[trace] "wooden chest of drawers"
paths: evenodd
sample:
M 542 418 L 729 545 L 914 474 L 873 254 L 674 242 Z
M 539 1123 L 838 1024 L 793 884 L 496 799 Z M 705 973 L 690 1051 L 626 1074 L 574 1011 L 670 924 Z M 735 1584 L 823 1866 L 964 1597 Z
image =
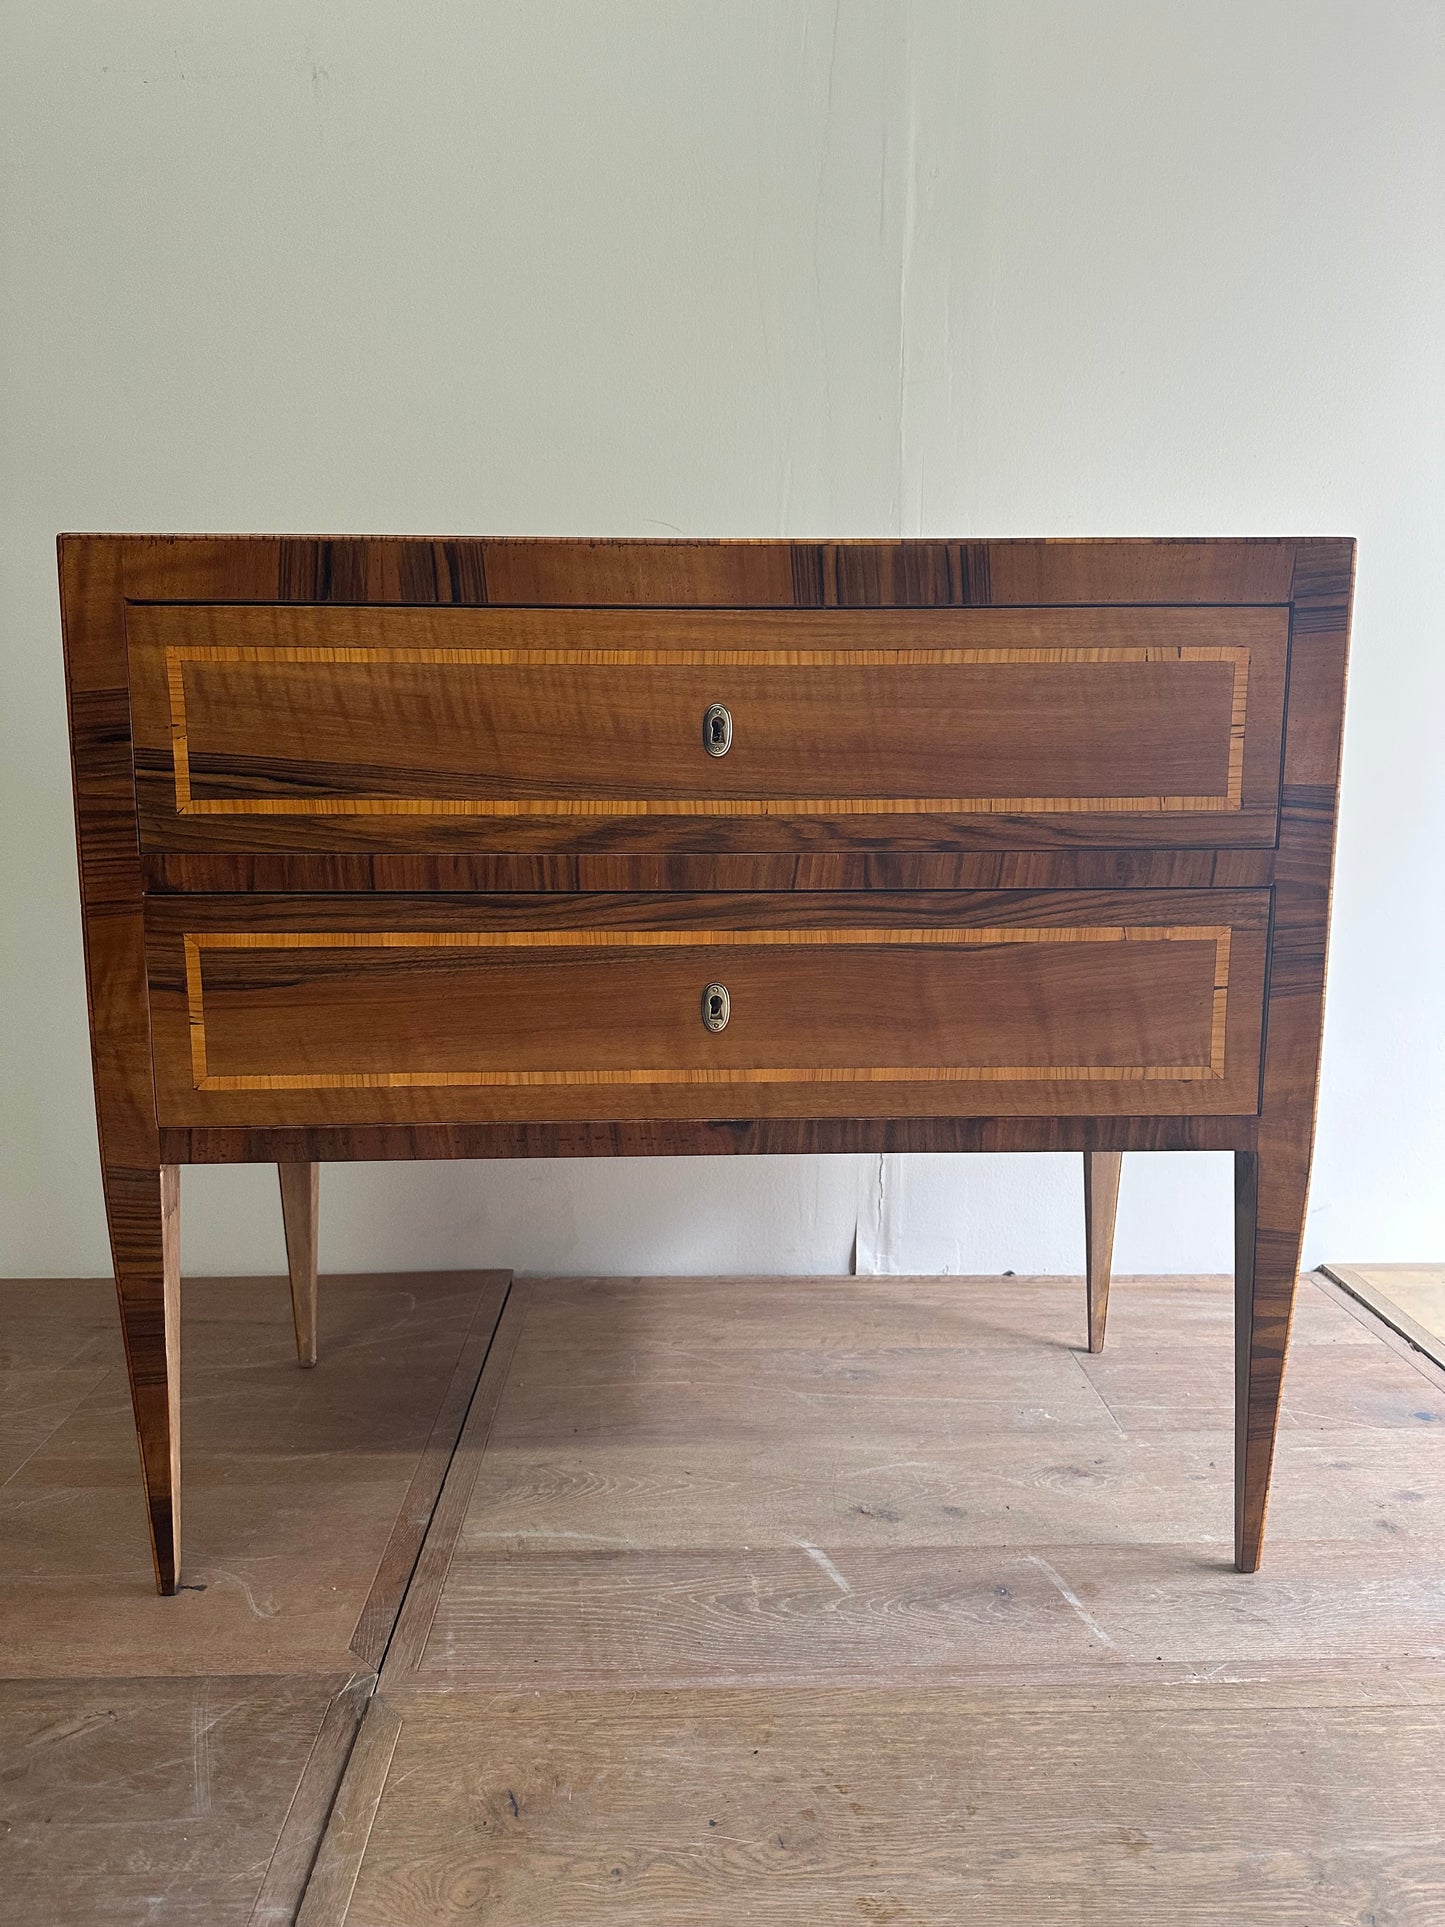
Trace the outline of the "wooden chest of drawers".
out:
M 107 1204 L 161 1590 L 174 1590 L 179 1564 L 177 1166 L 258 1159 L 281 1164 L 302 1354 L 314 1356 L 315 1163 L 330 1158 L 1073 1148 L 1085 1153 L 1091 1345 L 1101 1344 L 1119 1158 L 1125 1149 L 1227 1149 L 1238 1161 L 1239 1421 L 1236 1479 L 1237 1563 L 1257 1566 L 1307 1183 L 1317 1067 L 1353 546 L 1349 541 L 705 543 L 62 537 L 61 565 L 92 1032 Z

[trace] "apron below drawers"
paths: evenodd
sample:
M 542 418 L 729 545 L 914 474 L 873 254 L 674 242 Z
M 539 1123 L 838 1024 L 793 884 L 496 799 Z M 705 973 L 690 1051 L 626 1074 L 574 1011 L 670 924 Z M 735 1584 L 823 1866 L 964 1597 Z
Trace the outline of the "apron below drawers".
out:
M 159 1114 L 162 1125 L 736 1117 L 1248 1114 L 1257 1111 L 1268 892 L 1141 891 L 536 897 L 157 897 L 148 904 L 148 951 Z

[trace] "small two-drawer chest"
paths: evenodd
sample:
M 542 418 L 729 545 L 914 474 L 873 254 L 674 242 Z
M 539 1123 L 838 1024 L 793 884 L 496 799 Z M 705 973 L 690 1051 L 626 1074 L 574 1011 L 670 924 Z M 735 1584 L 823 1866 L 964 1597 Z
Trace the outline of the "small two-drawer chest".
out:
M 303 1355 L 313 1355 L 315 1163 L 350 1158 L 1072 1149 L 1085 1153 L 1092 1345 L 1101 1344 L 1119 1156 L 1128 1149 L 1215 1149 L 1236 1153 L 1238 1249 L 1237 1563 L 1258 1565 L 1312 1142 L 1353 549 L 1347 540 L 819 543 L 65 536 L 61 564 L 90 1005 L 105 1188 L 159 1581 L 170 1592 L 179 1574 L 178 1165 L 260 1159 L 281 1165 Z

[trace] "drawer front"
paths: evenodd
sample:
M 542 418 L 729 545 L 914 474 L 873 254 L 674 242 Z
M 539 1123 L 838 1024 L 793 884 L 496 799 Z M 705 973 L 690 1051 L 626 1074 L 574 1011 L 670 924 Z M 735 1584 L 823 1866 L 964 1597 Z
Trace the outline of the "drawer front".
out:
M 162 1124 L 726 1117 L 1251 1113 L 1257 1109 L 1267 892 L 1178 891 L 1128 893 L 453 899 L 255 898 L 154 899 L 149 907 L 149 953 L 158 1099 Z
M 626 847 L 756 849 L 837 843 L 900 849 L 982 843 L 1269 844 L 1275 832 L 1287 621 L 1284 609 L 663 611 L 134 606 L 127 622 L 142 836 L 150 848 Z

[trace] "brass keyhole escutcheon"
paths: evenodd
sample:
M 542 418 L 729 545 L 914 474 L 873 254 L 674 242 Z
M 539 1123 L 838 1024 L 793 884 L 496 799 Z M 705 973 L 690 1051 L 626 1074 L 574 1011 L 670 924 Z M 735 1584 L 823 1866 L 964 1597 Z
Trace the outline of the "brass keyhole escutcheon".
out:
M 702 1020 L 706 1029 L 714 1033 L 722 1031 L 728 1024 L 730 1013 L 730 997 L 726 986 L 720 983 L 711 983 L 704 989 L 701 1006 Z
M 733 721 L 730 711 L 722 704 L 714 703 L 706 710 L 703 721 L 703 740 L 706 751 L 710 756 L 719 757 L 727 754 L 732 744 L 733 732 Z

